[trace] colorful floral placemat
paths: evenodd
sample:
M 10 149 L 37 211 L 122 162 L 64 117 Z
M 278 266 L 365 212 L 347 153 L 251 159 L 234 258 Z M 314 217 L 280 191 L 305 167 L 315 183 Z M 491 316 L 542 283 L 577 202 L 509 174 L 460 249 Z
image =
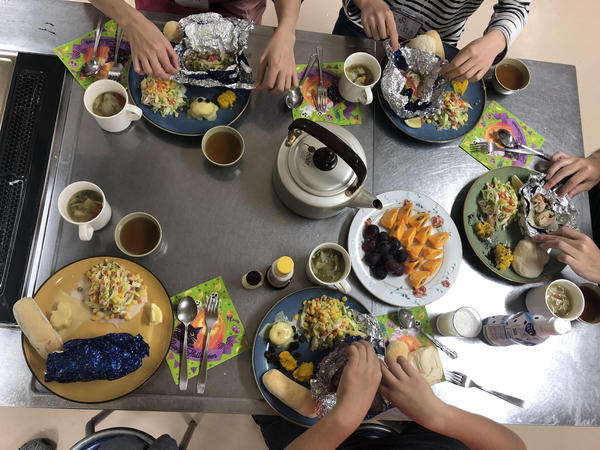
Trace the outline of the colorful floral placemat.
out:
M 85 89 L 96 80 L 108 78 L 108 73 L 114 62 L 114 53 L 116 41 L 117 24 L 112 19 L 105 23 L 101 38 L 98 47 L 97 54 L 97 58 L 101 65 L 101 71 L 94 77 L 86 78 L 79 74 L 80 70 L 84 63 L 92 59 L 95 37 L 95 30 L 91 31 L 87 34 L 68 43 L 62 45 L 54 49 L 55 53 L 83 88 Z M 126 75 L 129 69 L 130 51 L 130 46 L 124 33 L 120 46 L 118 57 L 119 62 L 123 64 L 124 67 L 119 81 L 127 88 Z
M 211 331 L 208 353 L 208 369 L 226 361 L 236 356 L 249 348 L 247 337 L 243 326 L 221 277 L 217 277 L 171 297 L 174 311 L 180 299 L 186 296 L 192 297 L 198 305 L 198 314 L 188 327 L 188 379 L 195 377 L 198 373 L 204 347 L 206 332 L 204 304 L 213 291 L 217 293 L 220 299 L 220 308 L 217 322 Z M 178 384 L 184 325 L 174 316 L 174 329 L 166 361 L 176 384 Z
M 478 141 L 489 141 L 501 145 L 497 138 L 497 130 L 503 128 L 511 132 L 515 137 L 517 142 L 537 149 L 541 147 L 546 139 L 524 123 L 496 102 L 492 101 L 487 106 L 483 113 L 481 120 L 465 137 L 459 146 L 489 169 L 492 169 L 509 166 L 527 167 L 533 159 L 532 155 L 512 153 L 499 150 L 490 155 L 483 153 L 469 150 L 469 144 Z
M 354 125 L 362 123 L 362 119 L 359 105 L 345 100 L 340 95 L 338 89 L 338 82 L 343 70 L 343 62 L 337 62 L 324 64 L 322 68 L 323 78 L 323 83 L 328 90 L 328 98 L 327 109 L 325 113 L 319 113 L 316 108 L 317 100 L 317 88 L 319 84 L 319 76 L 317 64 L 313 65 L 304 82 L 302 88 L 302 93 L 304 98 L 303 103 L 292 111 L 293 119 L 304 118 L 314 121 L 320 121 L 334 123 L 341 125 Z M 301 78 L 305 70 L 307 65 L 297 65 L 298 77 Z

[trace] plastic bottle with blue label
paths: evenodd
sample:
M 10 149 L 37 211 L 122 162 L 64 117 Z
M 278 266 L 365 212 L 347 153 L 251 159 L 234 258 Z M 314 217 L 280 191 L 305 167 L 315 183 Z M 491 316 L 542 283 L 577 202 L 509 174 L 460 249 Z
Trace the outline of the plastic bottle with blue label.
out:
M 493 316 L 483 319 L 482 328 L 483 335 L 489 344 L 499 346 L 505 346 L 515 344 L 530 346 L 536 345 L 543 342 L 551 335 L 561 335 L 569 332 L 571 328 L 570 321 L 554 317 L 548 318 L 526 312 L 521 312 L 511 315 L 505 315 Z

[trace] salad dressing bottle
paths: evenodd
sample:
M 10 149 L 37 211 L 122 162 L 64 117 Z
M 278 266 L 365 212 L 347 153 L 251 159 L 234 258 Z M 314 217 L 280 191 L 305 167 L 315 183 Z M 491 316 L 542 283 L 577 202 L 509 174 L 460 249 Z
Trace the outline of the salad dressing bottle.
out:
M 492 316 L 483 320 L 483 336 L 489 344 L 499 346 L 505 346 L 515 344 L 530 346 L 536 345 L 543 342 L 551 335 L 560 335 L 568 333 L 571 329 L 571 325 L 570 321 L 554 317 L 550 318 L 525 312 L 520 312 L 512 315 L 506 315 Z

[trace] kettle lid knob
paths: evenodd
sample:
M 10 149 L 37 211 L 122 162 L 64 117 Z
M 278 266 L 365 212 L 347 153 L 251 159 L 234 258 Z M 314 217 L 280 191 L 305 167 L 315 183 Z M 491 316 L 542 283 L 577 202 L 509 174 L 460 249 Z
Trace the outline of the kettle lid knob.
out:
M 313 155 L 313 162 L 316 168 L 322 171 L 327 171 L 331 170 L 337 166 L 338 157 L 336 153 L 327 147 L 323 147 L 316 150 Z

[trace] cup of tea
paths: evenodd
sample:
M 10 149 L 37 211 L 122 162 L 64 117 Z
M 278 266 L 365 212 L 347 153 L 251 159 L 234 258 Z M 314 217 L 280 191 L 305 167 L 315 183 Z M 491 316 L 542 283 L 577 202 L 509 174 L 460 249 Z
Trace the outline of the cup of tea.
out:
M 203 137 L 201 145 L 202 151 L 204 155 L 212 164 L 223 167 L 227 167 L 236 163 L 241 159 L 245 149 L 245 143 L 241 134 L 234 128 L 227 126 L 217 126 L 210 129 Z
M 545 284 L 529 290 L 526 295 L 526 307 L 529 312 L 547 317 L 555 317 L 567 320 L 575 320 L 581 315 L 584 309 L 584 297 L 582 292 L 578 286 L 569 280 L 563 279 L 559 279 L 549 283 Z
M 106 226 L 110 219 L 112 212 L 103 192 L 98 186 L 93 183 L 85 181 L 78 181 L 67 186 L 60 194 L 58 200 L 58 208 L 61 215 L 67 222 L 78 225 L 79 237 L 81 241 L 90 241 L 93 235 L 93 232 L 101 229 Z
M 335 243 L 331 243 L 327 242 L 319 245 L 313 249 L 309 256 L 306 267 L 306 273 L 309 280 L 314 284 L 336 289 L 342 293 L 347 294 L 351 291 L 351 287 L 346 279 L 350 273 L 351 267 L 351 261 L 348 252 L 341 246 Z
M 583 294 L 585 302 L 584 308 L 582 313 L 579 317 L 578 320 L 584 323 L 592 325 L 600 325 L 600 287 L 592 283 L 586 283 L 579 285 L 579 287 Z
M 138 107 L 129 103 L 127 92 L 121 84 L 113 80 L 105 79 L 101 79 L 91 84 L 86 90 L 84 96 L 84 105 L 87 110 L 95 119 L 101 128 L 110 132 L 119 132 L 124 130 L 129 126 L 132 121 L 139 120 L 142 116 L 142 110 Z
M 142 212 L 133 212 L 123 217 L 116 226 L 114 236 L 117 247 L 125 254 L 131 257 L 141 257 L 149 255 L 157 249 L 162 239 L 162 229 L 157 219 L 148 213 Z
M 341 95 L 345 100 L 356 103 L 369 104 L 373 101 L 372 89 L 379 80 L 381 76 L 381 68 L 376 58 L 367 53 L 362 52 L 358 52 L 352 54 L 345 59 L 342 76 L 340 78 L 338 87 Z
M 495 66 L 493 73 L 492 83 L 496 91 L 502 94 L 507 95 L 522 91 L 527 87 L 530 81 L 530 72 L 526 65 L 520 60 L 508 58 L 503 60 Z

